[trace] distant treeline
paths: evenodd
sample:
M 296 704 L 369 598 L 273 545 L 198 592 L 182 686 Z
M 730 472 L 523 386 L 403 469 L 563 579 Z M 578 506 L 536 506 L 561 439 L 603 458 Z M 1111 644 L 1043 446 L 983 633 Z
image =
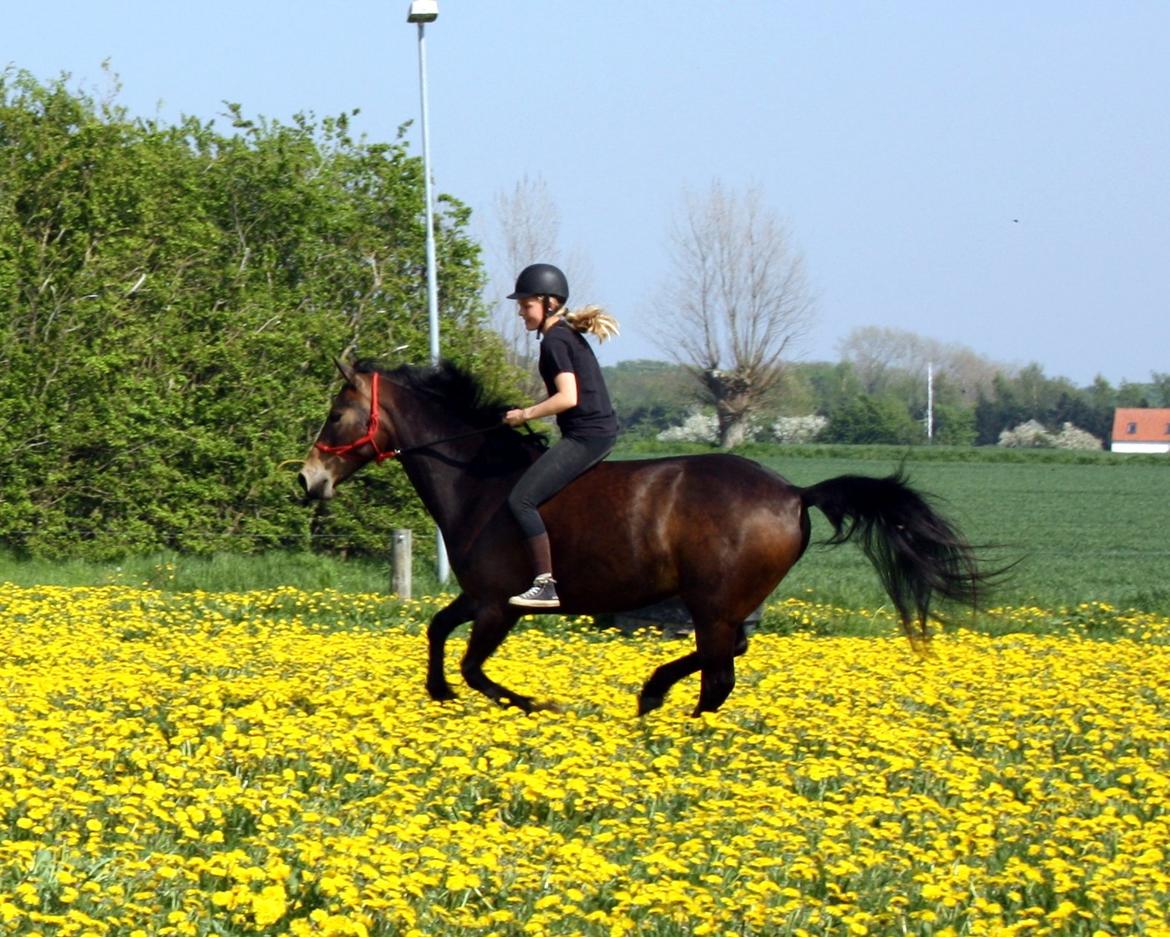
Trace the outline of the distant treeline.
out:
M 933 368 L 932 442 L 942 445 L 995 445 L 1003 432 L 1033 420 L 1057 432 L 1067 422 L 1108 444 L 1115 407 L 1170 407 L 1170 374 L 1154 373 L 1149 383 L 1124 383 L 1117 388 L 1101 377 L 1083 388 L 1064 378 L 1047 376 L 1037 363 L 1019 369 L 999 368 L 986 362 L 975 379 L 966 370 L 959 381 L 945 370 Z M 816 415 L 825 419 L 814 441 L 829 443 L 925 444 L 928 406 L 927 367 L 885 366 L 877 377 L 862 363 L 847 360 L 836 363 L 794 363 L 786 367 L 785 378 L 765 409 L 754 417 L 755 438 L 763 442 L 776 439 L 775 425 L 780 418 Z M 695 413 L 698 383 L 684 366 L 666 361 L 627 361 L 604 369 L 625 433 L 648 439 L 685 422 Z

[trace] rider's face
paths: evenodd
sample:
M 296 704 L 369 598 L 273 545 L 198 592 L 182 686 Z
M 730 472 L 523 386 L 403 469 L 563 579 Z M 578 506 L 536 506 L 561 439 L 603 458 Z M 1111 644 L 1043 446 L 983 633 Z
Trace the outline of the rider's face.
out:
M 518 312 L 524 323 L 527 330 L 534 331 L 540 327 L 544 318 L 544 308 L 542 298 L 538 296 L 523 297 L 517 300 Z

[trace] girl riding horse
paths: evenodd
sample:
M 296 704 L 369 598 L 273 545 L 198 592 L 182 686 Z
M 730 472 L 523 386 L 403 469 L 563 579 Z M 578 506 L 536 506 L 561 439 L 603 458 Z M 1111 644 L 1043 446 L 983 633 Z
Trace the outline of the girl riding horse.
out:
M 602 341 L 618 332 L 616 321 L 596 305 L 572 312 L 565 309 L 570 287 L 563 272 L 551 264 L 537 263 L 524 268 L 517 278 L 514 291 L 508 298 L 517 300 L 519 314 L 529 332 L 536 332 L 541 343 L 538 368 L 549 397 L 531 407 L 508 410 L 503 420 L 515 428 L 530 420 L 555 415 L 562 437 L 521 476 L 507 502 L 524 534 L 526 548 L 533 570 L 533 586 L 509 599 L 511 605 L 533 608 L 554 608 L 559 606 L 548 535 L 538 507 L 612 452 L 619 428 L 597 360 L 583 334 L 592 333 Z

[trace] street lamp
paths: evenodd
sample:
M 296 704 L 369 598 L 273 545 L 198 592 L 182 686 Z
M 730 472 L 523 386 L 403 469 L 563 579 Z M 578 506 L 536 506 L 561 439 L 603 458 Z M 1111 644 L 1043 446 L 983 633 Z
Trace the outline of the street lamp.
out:
M 423 23 L 432 22 L 438 18 L 438 5 L 437 0 L 412 0 L 408 15 L 408 22 L 415 23 Z
M 438 0 L 411 0 L 407 21 L 418 25 L 418 37 L 422 141 L 424 172 L 425 240 L 430 353 L 431 364 L 437 364 L 440 358 L 436 255 L 434 235 L 432 175 L 430 161 L 427 79 L 425 36 L 425 25 L 435 21 L 438 16 Z M 448 558 L 441 532 L 436 528 L 437 566 L 437 575 L 440 585 L 445 585 L 449 576 Z

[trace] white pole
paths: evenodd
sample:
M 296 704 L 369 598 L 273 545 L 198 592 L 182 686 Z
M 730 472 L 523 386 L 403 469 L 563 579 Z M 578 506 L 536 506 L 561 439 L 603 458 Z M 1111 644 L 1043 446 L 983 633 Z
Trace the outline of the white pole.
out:
M 933 368 L 932 363 L 928 362 L 927 373 L 928 394 L 927 399 L 926 428 L 926 432 L 928 443 L 932 441 L 933 435 Z
M 431 364 L 438 364 L 440 355 L 436 254 L 434 236 L 432 171 L 431 172 L 425 34 L 425 22 L 419 21 L 418 26 L 418 35 L 423 161 L 424 165 L 425 239 L 430 355 Z M 441 531 L 436 526 L 436 550 L 437 556 L 436 573 L 440 585 L 445 585 L 449 577 L 449 566 L 447 553 Z
M 437 291 L 437 277 L 433 223 L 433 197 L 429 131 L 429 119 L 425 35 L 425 23 L 418 22 L 418 35 L 421 105 L 421 125 L 424 172 L 425 224 L 425 243 L 430 353 L 431 364 L 437 363 L 440 355 Z

